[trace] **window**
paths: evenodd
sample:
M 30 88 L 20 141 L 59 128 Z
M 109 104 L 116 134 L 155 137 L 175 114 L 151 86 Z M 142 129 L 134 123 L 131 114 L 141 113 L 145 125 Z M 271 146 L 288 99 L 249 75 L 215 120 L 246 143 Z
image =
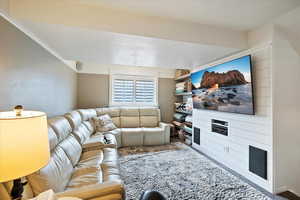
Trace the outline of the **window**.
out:
M 111 75 L 111 86 L 110 105 L 130 105 L 134 106 L 143 105 L 157 105 L 157 79 L 153 78 L 138 76 Z

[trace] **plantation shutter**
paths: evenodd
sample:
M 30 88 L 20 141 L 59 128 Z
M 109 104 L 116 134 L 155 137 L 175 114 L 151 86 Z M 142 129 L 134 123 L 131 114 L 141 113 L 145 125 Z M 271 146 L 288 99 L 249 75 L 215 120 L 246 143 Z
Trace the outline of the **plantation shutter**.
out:
M 120 104 L 131 105 L 129 104 L 135 105 L 133 104 L 140 105 L 144 104 L 151 105 L 155 105 L 156 103 L 156 81 L 153 79 L 145 79 L 137 77 L 122 77 L 118 76 L 117 78 L 113 78 L 112 85 L 112 103 L 116 105 Z
M 115 79 L 113 85 L 113 101 L 119 103 L 134 103 L 134 80 L 133 80 Z
M 150 80 L 136 80 L 136 84 L 135 99 L 137 103 L 150 103 L 154 102 L 155 88 L 154 81 Z

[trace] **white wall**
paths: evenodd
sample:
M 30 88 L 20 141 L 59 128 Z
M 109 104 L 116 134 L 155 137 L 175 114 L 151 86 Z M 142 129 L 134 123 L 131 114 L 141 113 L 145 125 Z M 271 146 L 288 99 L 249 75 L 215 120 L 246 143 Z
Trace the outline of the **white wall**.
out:
M 203 69 L 218 64 L 246 55 L 250 54 L 252 55 L 253 67 L 255 112 L 256 112 L 255 116 L 228 113 L 194 109 L 193 116 L 193 124 L 201 129 L 201 145 L 193 144 L 194 147 L 229 167 L 270 192 L 273 192 L 273 166 L 272 125 L 271 72 L 271 44 L 267 44 L 262 46 L 248 50 L 244 52 L 222 59 L 218 61 L 198 68 L 199 69 Z M 249 162 L 249 145 L 251 145 L 266 150 L 268 153 L 268 180 L 265 180 L 254 174 L 248 170 Z M 211 132 L 211 119 L 217 119 L 229 122 L 229 136 L 225 136 L 214 133 Z
M 250 48 L 253 47 L 260 45 L 271 43 L 273 39 L 273 29 L 274 25 L 272 24 L 267 24 L 269 25 L 264 25 L 248 32 L 247 34 L 248 36 L 248 45 Z
M 1 0 L 0 3 L 0 12 L 4 13 L 8 13 L 7 12 L 9 8 L 9 0 Z
M 300 70 L 300 56 L 295 49 L 293 45 L 294 41 L 285 34 L 286 30 L 280 27 L 276 27 L 274 32 L 273 51 L 273 111 L 274 127 L 275 177 L 275 184 L 276 192 L 280 192 L 285 190 L 289 190 L 299 195 L 300 195 L 300 133 L 299 129 L 300 121 L 300 94 L 299 90 Z

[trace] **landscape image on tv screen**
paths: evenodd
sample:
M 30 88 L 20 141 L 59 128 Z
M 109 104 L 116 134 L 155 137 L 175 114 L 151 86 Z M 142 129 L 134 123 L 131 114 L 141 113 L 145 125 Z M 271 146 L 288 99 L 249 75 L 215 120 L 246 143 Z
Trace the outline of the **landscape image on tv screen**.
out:
M 193 108 L 198 109 L 205 109 L 212 110 L 235 113 L 248 114 L 254 115 L 253 96 L 252 85 L 251 62 L 251 56 L 249 55 L 231 61 L 202 70 L 192 73 L 191 77 L 193 89 Z

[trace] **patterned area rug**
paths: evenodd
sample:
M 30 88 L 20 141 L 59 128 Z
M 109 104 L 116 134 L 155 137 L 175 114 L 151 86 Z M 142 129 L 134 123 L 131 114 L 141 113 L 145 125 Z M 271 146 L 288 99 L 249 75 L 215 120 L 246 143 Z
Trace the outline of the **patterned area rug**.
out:
M 127 199 L 138 200 L 143 191 L 150 189 L 158 191 L 164 194 L 167 199 L 172 200 L 235 200 L 239 199 L 246 200 L 269 200 L 270 198 L 235 176 L 234 176 L 191 148 L 181 143 L 172 143 L 174 144 L 152 147 L 139 147 L 121 148 L 119 151 L 120 155 L 120 165 L 122 177 L 125 183 Z

